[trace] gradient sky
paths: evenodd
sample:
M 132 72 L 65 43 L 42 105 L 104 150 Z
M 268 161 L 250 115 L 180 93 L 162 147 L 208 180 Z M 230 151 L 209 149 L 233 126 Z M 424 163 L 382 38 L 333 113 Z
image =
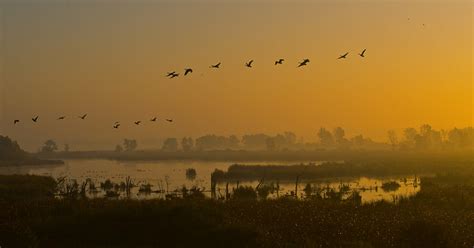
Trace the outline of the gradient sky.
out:
M 325 1 L 130 1 L 7 1 L 0 1 L 1 38 L 0 55 L 2 65 L 0 73 L 1 100 L 0 133 L 12 137 L 29 150 L 36 150 L 45 139 L 53 138 L 60 144 L 69 143 L 72 149 L 111 149 L 124 138 L 136 138 L 143 147 L 158 147 L 165 137 L 199 136 L 211 133 L 226 135 L 264 132 L 270 134 L 291 130 L 309 142 L 316 141 L 316 131 L 322 126 L 329 128 L 343 126 L 349 136 L 361 133 L 376 140 L 385 141 L 387 130 L 431 124 L 435 129 L 471 126 L 473 122 L 473 1 L 430 1 L 337 0 Z M 193 67 L 192 76 L 167 79 L 164 73 L 174 70 L 181 72 L 184 67 Z M 152 116 L 175 119 L 175 124 L 147 122 Z M 305 58 L 312 60 L 306 68 L 296 68 L 297 62 Z M 211 70 L 208 65 L 221 61 L 221 70 Z M 274 67 L 273 62 L 280 57 L 286 59 L 285 64 Z M 40 115 L 40 122 L 34 126 L 30 120 L 35 115 Z M 254 68 L 248 69 L 243 64 L 254 58 Z M 60 123 L 54 119 L 62 114 L 70 118 Z M 356 54 L 367 47 L 366 58 L 362 59 Z M 122 121 L 119 131 L 112 128 L 114 121 Z M 348 58 L 342 61 L 335 58 L 348 51 Z M 133 126 L 135 120 L 147 121 L 140 127 Z M 88 112 L 89 118 L 83 121 L 76 117 Z M 12 125 L 13 118 L 23 120 L 17 127 Z

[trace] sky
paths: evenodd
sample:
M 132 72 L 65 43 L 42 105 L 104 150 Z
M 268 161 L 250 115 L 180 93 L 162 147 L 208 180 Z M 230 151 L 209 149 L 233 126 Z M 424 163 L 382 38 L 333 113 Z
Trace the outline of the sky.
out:
M 436 129 L 473 126 L 473 2 L 460 0 L 417 1 L 359 0 L 296 1 L 242 0 L 207 1 L 189 0 L 168 1 L 18 0 L 2 0 L 0 6 L 0 134 L 10 136 L 28 150 L 36 151 L 46 139 L 54 139 L 61 145 L 67 143 L 74 149 L 113 149 L 124 137 L 137 139 L 142 148 L 158 148 L 164 138 L 216 134 L 223 135 L 255 133 L 274 134 L 291 130 L 309 142 L 315 142 L 317 130 L 322 126 L 331 129 L 341 125 L 349 136 L 361 134 L 378 141 L 387 141 L 387 130 L 394 129 L 401 133 L 402 128 L 430 124 Z M 170 71 L 177 71 L 181 75 L 173 80 L 164 76 Z M 299 69 L 296 64 L 306 58 L 312 62 Z M 195 71 L 184 78 L 182 70 L 188 66 Z M 218 62 L 223 63 L 218 71 L 208 67 Z M 274 66 L 274 60 L 284 58 L 284 65 Z M 254 59 L 253 68 L 246 68 L 244 63 Z M 111 128 L 118 120 L 123 124 L 118 130 Z M 33 124 L 30 118 L 40 115 L 38 123 Z M 337 60 L 338 56 L 347 52 L 347 59 Z M 62 115 L 68 116 L 63 122 L 55 120 Z M 159 117 L 156 124 L 148 120 L 155 116 Z M 367 48 L 364 59 L 357 55 Z M 132 123 L 138 120 L 144 121 L 139 127 Z M 85 121 L 76 117 L 87 113 Z M 163 122 L 165 118 L 174 119 L 173 123 Z M 13 119 L 22 120 L 14 126 Z

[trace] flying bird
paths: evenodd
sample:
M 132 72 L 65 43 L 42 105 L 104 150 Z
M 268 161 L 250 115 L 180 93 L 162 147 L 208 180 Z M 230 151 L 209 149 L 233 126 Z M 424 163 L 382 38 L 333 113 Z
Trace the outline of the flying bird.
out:
M 364 57 L 365 57 L 365 55 L 366 49 L 364 49 L 359 55 L 359 56 Z
M 166 119 L 166 121 L 170 122 L 170 123 L 174 121 L 171 119 Z
M 252 66 L 253 60 L 251 60 L 245 64 L 247 66 L 245 67 L 251 68 Z
M 33 122 L 37 122 L 39 118 L 39 116 L 37 116 L 33 118 L 32 119 Z
M 14 125 L 20 122 L 21 121 L 17 119 L 15 120 L 14 121 Z
M 308 59 L 304 59 L 303 61 L 299 63 L 298 67 L 305 66 L 307 65 L 308 62 L 309 64 L 310 60 Z
M 67 116 L 61 116 L 56 120 L 64 120 L 66 117 Z
M 87 114 L 85 114 L 82 116 L 77 117 L 83 120 L 87 117 Z
M 172 72 L 168 72 L 166 76 L 167 77 L 169 77 L 175 74 L 177 72 L 174 71 Z
M 216 68 L 216 69 L 220 68 L 221 62 L 218 63 L 214 65 L 211 65 L 210 68 Z
M 134 124 L 136 125 L 140 125 L 141 121 L 135 121 Z
M 284 61 L 284 59 L 280 59 L 276 61 L 275 60 L 275 65 L 280 64 L 282 64 Z
M 188 74 L 193 72 L 194 71 L 190 68 L 185 68 L 185 71 L 184 76 L 186 76 Z
M 172 74 L 169 78 L 171 79 L 179 76 L 179 73 L 174 73 L 176 74 Z
M 120 124 L 118 123 L 113 126 L 114 129 L 118 129 L 120 126 Z
M 155 117 L 150 120 L 150 121 L 155 122 L 157 121 L 157 117 Z
M 338 59 L 345 59 L 349 53 L 347 51 L 345 54 L 338 57 Z

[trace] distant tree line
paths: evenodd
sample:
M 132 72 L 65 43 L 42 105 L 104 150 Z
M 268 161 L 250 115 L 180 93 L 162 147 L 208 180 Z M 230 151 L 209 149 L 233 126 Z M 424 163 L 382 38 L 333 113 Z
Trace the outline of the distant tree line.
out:
M 396 133 L 393 131 L 388 132 L 389 141 L 394 149 L 406 150 L 410 150 L 417 149 L 415 150 L 438 149 L 461 149 L 474 148 L 474 130 L 472 127 L 460 128 L 455 128 L 451 130 L 435 130 L 429 125 L 426 124 L 421 126 L 418 130 L 414 128 L 407 128 L 403 130 L 403 139 L 399 141 Z
M 286 132 L 273 135 L 269 135 L 261 133 L 244 135 L 240 138 L 235 135 L 225 136 L 211 134 L 202 136 L 195 139 L 191 137 L 183 137 L 182 139 L 172 138 L 165 139 L 159 150 L 167 152 L 185 151 L 183 152 L 200 151 L 225 150 L 245 150 L 274 151 L 297 150 L 320 150 L 324 149 L 331 150 L 347 150 L 351 149 L 384 150 L 390 149 L 395 150 L 425 150 L 448 149 L 474 149 L 474 130 L 472 127 L 460 128 L 455 128 L 451 130 L 435 130 L 429 125 L 425 124 L 417 129 L 413 128 L 405 128 L 400 135 L 392 129 L 387 132 L 388 142 L 377 142 L 360 134 L 351 137 L 347 137 L 345 131 L 342 127 L 336 127 L 332 131 L 322 127 L 316 132 L 317 142 L 304 142 L 302 138 L 299 139 L 293 132 Z M 131 152 L 137 150 L 138 146 L 138 142 L 134 139 L 124 139 L 122 144 L 115 145 L 115 152 Z M 45 142 L 40 151 L 44 153 L 54 152 L 58 150 L 57 144 L 53 140 L 49 140 Z M 10 151 L 14 151 L 16 143 L 9 141 L 8 137 L 2 137 L 4 145 L 10 146 Z M 64 147 L 64 151 L 68 152 L 70 148 L 67 143 Z
M 449 130 L 435 130 L 429 125 L 422 125 L 418 130 L 414 128 L 407 128 L 403 130 L 403 134 L 399 137 L 397 133 L 393 130 L 388 131 L 388 142 L 377 142 L 360 134 L 351 137 L 347 137 L 345 131 L 342 127 L 336 127 L 331 131 L 323 127 L 318 130 L 316 134 L 318 142 L 310 143 L 305 143 L 292 132 L 286 132 L 279 134 L 273 136 L 261 133 L 244 135 L 240 138 L 235 135 L 227 136 L 221 136 L 213 134 L 201 136 L 195 139 L 188 137 L 181 138 L 181 142 L 175 138 L 169 138 L 165 140 L 161 149 L 164 151 L 199 151 L 222 150 L 264 150 L 271 151 L 294 150 L 335 149 L 341 150 L 352 149 L 384 149 L 403 150 L 426 149 L 459 149 L 474 148 L 474 129 L 470 127 L 460 129 L 456 128 Z

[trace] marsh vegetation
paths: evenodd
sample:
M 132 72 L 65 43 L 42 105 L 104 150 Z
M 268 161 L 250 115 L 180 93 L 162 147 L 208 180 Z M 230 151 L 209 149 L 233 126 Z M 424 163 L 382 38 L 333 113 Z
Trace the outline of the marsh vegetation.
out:
M 122 162 L 103 160 L 67 160 L 64 165 L 53 167 L 6 167 L 1 169 L 9 174 L 26 173 L 47 176 L 17 175 L 0 175 L 0 239 L 5 247 L 54 247 L 75 246 L 109 247 L 152 246 L 270 247 L 275 246 L 322 247 L 471 247 L 474 241 L 474 171 L 472 153 L 466 150 L 438 152 L 428 151 L 409 152 L 397 151 L 374 152 L 329 150 L 316 152 L 317 157 L 346 158 L 342 160 L 303 162 L 283 162 L 222 163 L 186 160 L 179 162 Z M 284 156 L 316 156 L 307 151 L 283 151 Z M 275 151 L 254 151 L 251 156 L 270 155 Z M 116 235 L 121 230 L 126 230 L 126 235 Z M 223 151 L 226 156 L 234 151 Z M 184 234 L 193 238 L 182 239 Z M 86 230 L 87 235 L 78 235 Z M 245 152 L 237 151 L 236 156 Z
M 307 184 L 303 190 L 307 197 L 298 200 L 293 197 L 259 200 L 265 193 L 249 186 L 239 186 L 227 202 L 203 197 L 199 189 L 182 189 L 183 197 L 140 201 L 130 200 L 110 200 L 106 198 L 89 199 L 80 197 L 70 198 L 53 197 L 59 182 L 51 178 L 38 176 L 0 176 L 1 229 L 2 245 L 10 247 L 28 246 L 53 247 L 80 244 L 87 246 L 110 246 L 117 247 L 166 245 L 171 246 L 203 245 L 220 246 L 284 246 L 288 245 L 334 247 L 470 247 L 474 240 L 474 189 L 472 175 L 445 174 L 421 179 L 421 189 L 416 195 L 399 199 L 396 204 L 384 201 L 361 204 L 356 193 L 351 193 L 345 200 L 339 196 L 348 192 L 344 185 L 337 191 L 328 191 L 325 197 L 321 197 L 320 189 Z M 181 239 L 181 233 L 193 233 L 193 239 Z M 127 230 L 126 235 L 112 235 L 118 230 Z M 87 236 L 79 235 L 86 230 Z

